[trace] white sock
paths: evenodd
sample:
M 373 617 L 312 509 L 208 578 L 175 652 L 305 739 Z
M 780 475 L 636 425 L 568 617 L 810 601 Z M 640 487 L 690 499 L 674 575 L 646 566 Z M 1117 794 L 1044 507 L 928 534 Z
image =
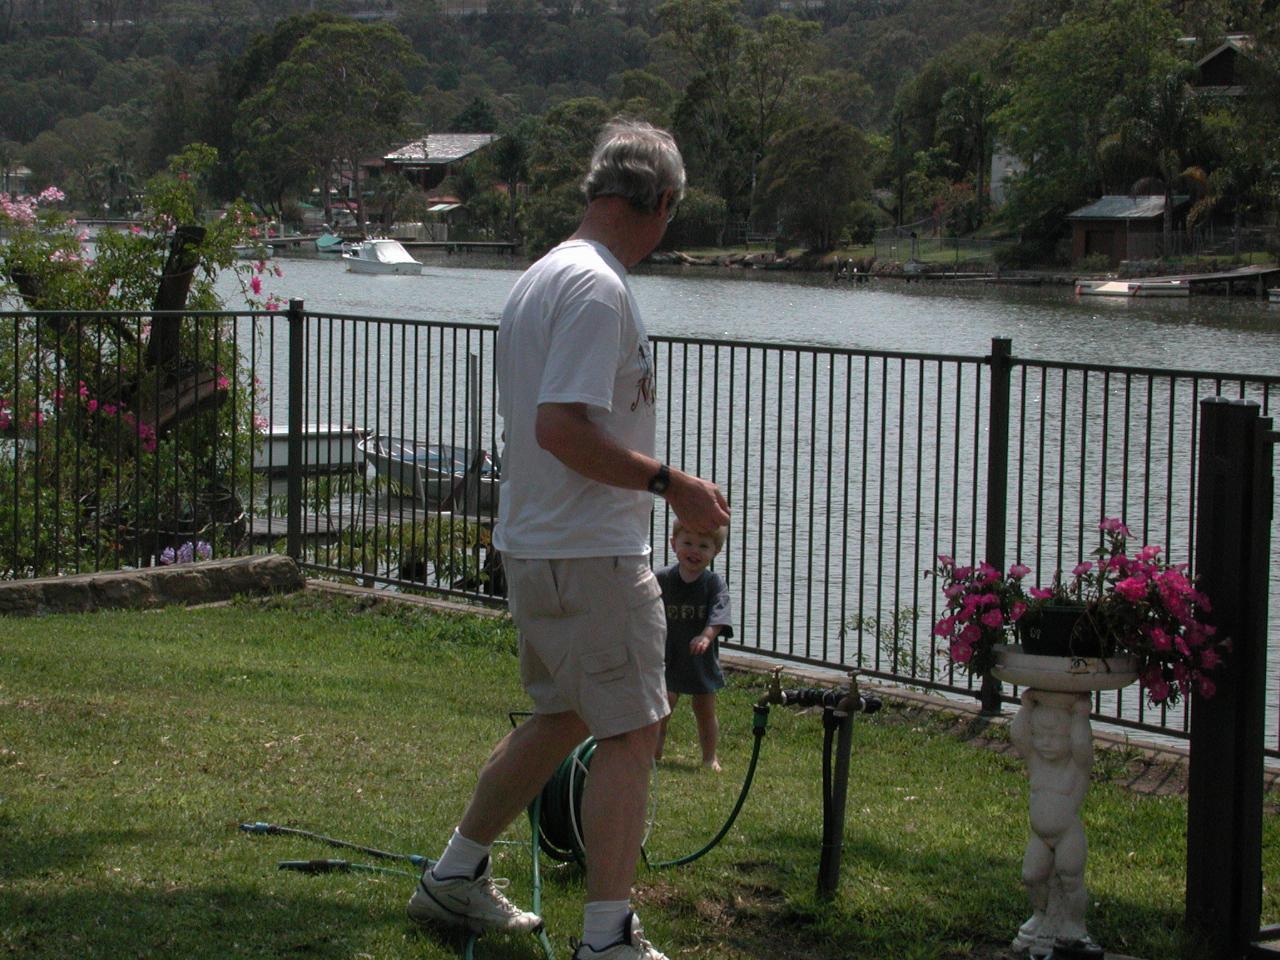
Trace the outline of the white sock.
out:
M 601 952 L 618 942 L 628 934 L 624 926 L 631 910 L 629 900 L 586 902 L 584 912 L 584 925 L 582 943 L 594 951 Z
M 433 875 L 438 879 L 446 879 L 456 877 L 473 878 L 481 863 L 490 854 L 490 846 L 477 843 L 465 837 L 455 828 L 446 848 L 432 870 Z

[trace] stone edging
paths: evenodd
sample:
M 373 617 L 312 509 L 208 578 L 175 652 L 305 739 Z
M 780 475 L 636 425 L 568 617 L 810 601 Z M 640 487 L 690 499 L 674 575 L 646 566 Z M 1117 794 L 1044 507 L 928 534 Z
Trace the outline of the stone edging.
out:
M 173 604 L 192 605 L 224 601 L 238 595 L 262 596 L 266 594 L 295 592 L 307 584 L 296 563 L 289 557 L 277 553 L 219 560 L 210 560 L 156 567 L 24 580 L 0 582 L 0 615 L 31 616 L 58 613 L 87 612 L 110 609 L 150 609 Z

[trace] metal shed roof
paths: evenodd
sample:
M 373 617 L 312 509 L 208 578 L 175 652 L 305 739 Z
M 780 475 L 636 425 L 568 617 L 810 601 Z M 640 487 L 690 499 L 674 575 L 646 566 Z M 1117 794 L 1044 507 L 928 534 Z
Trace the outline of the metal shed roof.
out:
M 1092 203 L 1078 209 L 1068 215 L 1068 220 L 1085 219 L 1135 220 L 1154 218 L 1162 216 L 1164 211 L 1164 195 L 1129 196 L 1125 195 L 1107 195 Z M 1177 195 L 1173 197 L 1174 208 L 1190 200 L 1187 195 Z
M 498 139 L 500 135 L 491 133 L 465 134 L 430 134 L 400 147 L 385 156 L 384 160 L 403 165 L 430 165 L 451 163 L 471 154 Z

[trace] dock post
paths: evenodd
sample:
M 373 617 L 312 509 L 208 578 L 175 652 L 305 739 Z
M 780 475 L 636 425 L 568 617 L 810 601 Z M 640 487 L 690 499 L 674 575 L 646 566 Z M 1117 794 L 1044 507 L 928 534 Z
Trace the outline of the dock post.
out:
M 1005 569 L 1007 506 L 1011 363 L 1011 338 L 992 338 L 990 361 L 991 381 L 989 399 L 989 414 L 990 426 L 988 438 L 985 544 L 985 560 L 1000 571 Z M 981 714 L 998 715 L 1001 711 L 1001 684 L 988 673 L 983 679 L 980 694 Z
M 302 555 L 302 503 L 304 404 L 305 316 L 303 308 L 303 300 L 294 298 L 289 301 L 288 314 L 288 414 L 287 512 L 286 553 L 298 562 Z

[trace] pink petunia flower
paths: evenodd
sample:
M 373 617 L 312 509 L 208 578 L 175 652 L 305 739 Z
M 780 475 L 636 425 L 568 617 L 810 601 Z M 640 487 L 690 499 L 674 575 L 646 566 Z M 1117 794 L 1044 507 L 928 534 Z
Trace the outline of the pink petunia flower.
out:
M 1138 602 L 1146 596 L 1149 582 L 1138 576 L 1133 576 L 1120 581 L 1115 584 L 1115 591 L 1127 600 L 1134 603 Z

